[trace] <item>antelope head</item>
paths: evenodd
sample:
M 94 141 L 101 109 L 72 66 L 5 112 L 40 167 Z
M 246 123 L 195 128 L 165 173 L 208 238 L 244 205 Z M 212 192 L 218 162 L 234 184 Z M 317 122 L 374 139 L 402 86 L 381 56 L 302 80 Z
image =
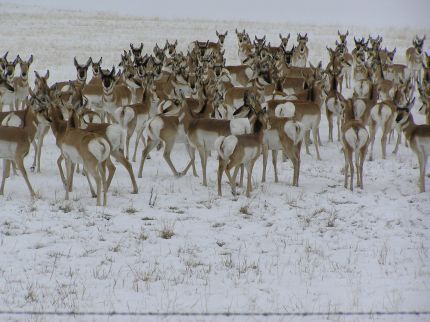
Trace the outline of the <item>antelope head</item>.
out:
M 102 72 L 101 74 L 103 87 L 106 92 L 111 92 L 113 89 L 119 77 L 117 76 L 119 75 L 115 75 L 115 68 L 114 65 L 111 71 L 107 70 L 102 70 Z
M 167 51 L 170 56 L 172 56 L 176 53 L 176 49 L 178 42 L 176 39 L 175 42 L 170 43 L 168 42 L 170 41 L 166 40 Z
M 31 55 L 29 59 L 27 61 L 23 61 L 18 55 L 21 72 L 21 76 L 23 79 L 27 79 L 28 77 L 28 73 L 31 63 L 32 65 L 33 59 L 33 55 Z
M 87 77 L 87 71 L 92 61 L 90 57 L 85 64 L 79 64 L 75 56 L 74 58 L 74 64 L 77 71 L 77 79 L 82 82 L 85 82 Z
M 100 78 L 101 71 L 102 57 L 101 57 L 98 62 L 92 61 L 92 68 L 93 76 L 98 78 L 99 76 Z
M 35 88 L 39 91 L 47 90 L 49 88 L 47 84 L 47 80 L 49 79 L 50 73 L 48 69 L 45 74 L 45 76 L 40 76 L 40 74 L 36 71 L 34 72 L 36 77 L 35 84 Z
M 130 42 L 130 47 L 133 55 L 135 59 L 138 58 L 140 58 L 142 53 L 143 48 L 143 44 L 142 41 L 139 47 L 133 47 L 135 46 L 131 43 Z
M 224 44 L 225 39 L 228 33 L 228 31 L 226 31 L 223 35 L 222 33 L 218 33 L 218 31 L 216 31 L 216 34 L 218 38 L 219 42 L 219 43 L 221 46 L 221 48 Z
M 298 47 L 297 45 L 297 50 L 302 54 L 304 53 L 307 47 L 308 38 L 307 33 L 303 36 L 302 37 L 300 33 L 297 35 Z
M 246 32 L 244 28 L 242 33 L 236 29 L 235 32 L 238 40 L 239 46 L 243 44 L 245 40 L 245 36 Z
M 348 31 L 344 34 L 340 33 L 339 29 L 338 31 L 338 35 L 341 43 L 346 45 L 347 43 L 347 36 L 349 35 L 349 31 L 347 30 Z
M 424 41 L 426 37 L 425 35 L 421 38 L 418 37 L 418 34 L 413 41 L 413 44 L 415 48 L 415 51 L 419 54 L 423 53 L 422 52 L 422 48 L 423 48 Z
M 6 57 L 5 59 L 4 70 L 4 74 L 7 80 L 12 81 L 13 78 L 15 74 L 15 69 L 20 59 L 18 54 L 18 56 L 13 60 L 15 61 L 9 62 Z
M 284 38 L 280 32 L 279 36 L 281 40 L 281 45 L 279 46 L 286 49 L 288 44 L 288 42 L 290 38 L 290 33 L 285 37 Z
M 257 50 L 258 50 L 264 47 L 264 46 L 266 42 L 266 36 L 265 36 L 261 38 L 257 38 L 257 36 L 255 36 L 254 41 L 254 45 L 256 49 Z

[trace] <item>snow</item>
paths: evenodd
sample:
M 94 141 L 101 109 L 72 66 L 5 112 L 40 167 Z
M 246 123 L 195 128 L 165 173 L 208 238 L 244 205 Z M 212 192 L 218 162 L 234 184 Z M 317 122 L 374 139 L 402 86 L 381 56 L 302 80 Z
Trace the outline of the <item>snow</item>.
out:
M 225 178 L 222 187 L 224 196 L 217 197 L 216 170 L 218 165 L 213 153 L 208 162 L 208 187 L 203 187 L 199 157 L 196 165 L 200 178 L 193 177 L 191 171 L 182 178 L 174 178 L 160 151 L 151 151 L 151 159 L 146 160 L 142 179 L 138 179 L 139 194 L 132 196 L 130 181 L 125 169 L 119 164 L 108 195 L 108 208 L 96 207 L 84 176 L 76 174 L 70 202 L 66 202 L 56 163 L 59 153 L 52 133 L 48 134 L 42 151 L 42 174 L 29 173 L 29 178 L 39 198 L 31 200 L 22 176 L 13 176 L 6 182 L 5 195 L 0 197 L 0 310 L 117 311 L 241 312 L 348 311 L 417 311 L 430 308 L 430 238 L 430 178 L 426 178 L 427 193 L 418 193 L 418 165 L 415 155 L 402 143 L 397 155 L 392 155 L 394 139 L 387 145 L 388 157 L 382 161 L 378 132 L 375 147 L 375 161 L 364 163 L 364 190 L 357 189 L 352 192 L 344 187 L 342 169 L 344 161 L 339 142 L 329 143 L 327 120 L 323 113 L 320 130 L 323 143 L 320 162 L 314 155 L 306 155 L 303 147 L 299 187 L 292 187 L 292 163 L 278 160 L 279 183 L 274 183 L 273 168 L 269 161 L 267 183 L 261 183 L 262 159 L 258 160 L 254 169 L 252 198 L 246 198 L 241 188 L 239 197 L 233 197 Z M 35 58 L 31 70 L 43 72 L 49 67 L 51 74 L 50 82 L 75 78 L 73 56 L 80 62 L 103 56 L 103 66 L 109 67 L 119 62 L 120 54 L 131 43 L 144 42 L 144 51 L 150 52 L 156 42 L 178 39 L 180 51 L 192 40 L 215 39 L 215 30 L 229 30 L 226 42 L 227 61 L 233 64 L 238 62 L 234 28 L 245 29 L 253 36 L 266 34 L 269 41 L 277 45 L 279 32 L 308 31 L 311 62 L 327 61 L 325 46 L 335 42 L 338 27 L 315 25 L 301 26 L 285 24 L 178 20 L 166 20 L 55 10 L 0 4 L 1 52 L 10 51 L 9 58 L 19 53 L 25 60 L 32 53 Z M 381 33 L 384 37 L 383 45 L 389 48 L 397 47 L 396 62 L 404 62 L 404 53 L 416 32 L 422 34 L 423 30 L 373 29 L 350 27 L 350 34 L 358 36 Z M 172 160 L 179 171 L 185 167 L 189 159 L 183 144 L 178 144 L 172 154 Z M 404 321 L 404 316 L 372 317 L 371 320 Z M 424 116 L 416 114 L 418 103 L 414 112 L 416 123 L 424 123 Z M 54 317 L 31 317 L 31 321 L 51 321 Z M 407 321 L 424 320 L 422 316 L 407 316 Z M 26 160 L 27 169 L 32 164 L 32 149 Z M 55 321 L 69 321 L 70 317 L 55 317 Z M 107 317 L 91 317 L 87 320 L 106 320 Z M 319 321 L 325 317 L 302 319 L 308 321 Z M 194 319 L 174 317 L 171 321 Z M 23 317 L 0 316 L 9 320 Z M 126 320 L 139 321 L 143 319 L 137 317 Z M 139 164 L 133 163 L 135 174 Z M 210 321 L 226 319 L 212 317 Z

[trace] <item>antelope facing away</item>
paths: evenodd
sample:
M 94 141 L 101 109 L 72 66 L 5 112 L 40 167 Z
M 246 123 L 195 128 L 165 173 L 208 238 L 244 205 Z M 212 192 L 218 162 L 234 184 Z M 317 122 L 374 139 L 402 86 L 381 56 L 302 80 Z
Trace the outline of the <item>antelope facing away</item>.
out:
M 221 136 L 216 139 L 214 144 L 219 156 L 219 164 L 217 177 L 218 181 L 218 195 L 222 195 L 221 184 L 222 175 L 225 171 L 230 182 L 233 195 L 236 195 L 236 178 L 238 171 L 240 165 L 245 165 L 247 172 L 247 181 L 246 196 L 249 197 L 252 190 L 252 184 L 251 180 L 252 176 L 252 172 L 255 162 L 261 154 L 263 141 L 264 131 L 267 127 L 267 116 L 265 110 L 264 110 L 257 113 L 256 120 L 254 124 L 253 134 L 249 134 Z M 234 167 L 236 167 L 233 176 L 231 176 L 230 171 Z
M 350 174 L 350 190 L 353 191 L 353 179 L 354 173 L 353 154 L 355 154 L 355 163 L 357 179 L 357 186 L 363 189 L 363 167 L 369 143 L 369 134 L 364 125 L 361 121 L 355 119 L 354 111 L 351 100 L 348 100 L 342 112 L 342 128 L 341 126 L 343 151 L 345 159 L 345 169 L 344 167 L 345 177 L 344 185 L 346 189 L 348 185 L 348 174 Z

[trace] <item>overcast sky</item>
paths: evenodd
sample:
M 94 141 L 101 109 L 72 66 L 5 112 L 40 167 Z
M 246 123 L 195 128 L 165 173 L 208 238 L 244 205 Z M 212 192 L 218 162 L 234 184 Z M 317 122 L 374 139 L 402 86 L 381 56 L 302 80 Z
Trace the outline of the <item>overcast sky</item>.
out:
M 430 28 L 430 0 L 297 0 L 293 1 L 287 0 L 213 0 L 209 1 L 199 0 L 91 0 L 0 0 L 0 2 L 33 5 L 62 9 L 73 9 L 93 12 L 102 10 L 117 13 L 150 17 L 173 18 L 187 18 L 229 20 L 263 21 L 268 22 L 314 23 L 340 25 L 356 25 L 382 27 L 392 26 Z

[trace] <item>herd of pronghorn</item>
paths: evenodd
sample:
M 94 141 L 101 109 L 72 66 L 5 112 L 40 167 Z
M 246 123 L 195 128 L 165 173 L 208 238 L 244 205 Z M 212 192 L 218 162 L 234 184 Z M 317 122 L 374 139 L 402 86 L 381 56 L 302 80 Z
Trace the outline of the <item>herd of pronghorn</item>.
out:
M 227 33 L 216 33 L 218 41 L 193 41 L 185 54 L 176 49 L 178 43 L 167 41 L 164 47 L 155 46 L 151 54 L 142 55 L 143 43 L 123 51 L 118 68 L 102 69 L 102 58 L 96 61 L 89 58 L 84 65 L 73 59 L 77 72 L 76 80 L 48 85 L 49 70 L 42 77 L 37 71 L 33 89 L 28 82 L 33 55 L 26 61 L 17 56 L 12 62 L 6 53 L 0 60 L 0 156 L 4 161 L 0 194 L 4 193 L 5 180 L 10 176 L 11 165 L 20 170 L 33 197 L 35 195 L 23 163 L 31 144 L 36 148 L 31 171 L 40 172 L 42 147 L 45 135 L 52 129 L 60 153 L 57 162 L 67 201 L 72 190 L 74 169 L 81 164 L 93 197 L 97 197 L 97 205 L 106 204 L 106 194 L 116 169 L 111 156 L 127 169 L 132 183 L 132 193 L 139 192 L 130 159 L 135 162 L 140 140 L 144 145 L 137 177 L 142 178 L 144 164 L 155 147 L 164 149 L 163 157 L 175 176 L 184 176 L 191 167 L 196 177 L 195 154 L 196 148 L 201 160 L 203 185 L 207 186 L 206 168 L 208 156 L 215 151 L 219 162 L 217 178 L 219 196 L 223 173 L 227 175 L 233 194 L 236 194 L 236 178 L 240 168 L 240 185 L 245 167 L 247 172 L 246 196 L 250 197 L 252 170 L 257 159 L 263 154 L 262 182 L 265 182 L 268 151 L 272 151 L 275 182 L 278 182 L 277 165 L 278 150 L 293 163 L 293 186 L 299 186 L 301 144 L 304 140 L 307 154 L 311 143 L 315 147 L 316 157 L 319 161 L 321 143 L 319 128 L 322 111 L 326 114 L 329 127 L 329 141 L 333 142 L 333 122 L 336 117 L 338 136 L 345 158 L 345 186 L 353 190 L 354 161 L 358 187 L 363 188 L 363 165 L 370 145 L 369 160 L 373 160 L 373 149 L 376 131 L 381 128 L 382 158 L 386 159 L 386 144 L 393 130 L 397 130 L 396 154 L 403 131 L 407 144 L 416 153 L 419 163 L 419 190 L 423 193 L 427 157 L 430 153 L 430 58 L 423 50 L 424 38 L 416 36 L 406 52 L 406 65 L 392 63 L 396 50 L 382 49 L 383 37 L 354 39 L 355 47 L 350 53 L 347 44 L 348 34 L 338 32 L 339 38 L 332 47 L 327 47 L 330 59 L 324 69 L 321 62 L 315 66 L 309 62 L 308 35 L 297 34 L 297 43 L 288 49 L 290 36 L 280 36 L 280 46 L 272 46 L 264 37 L 251 39 L 247 32 L 236 30 L 240 65 L 226 65 L 224 43 Z M 184 143 L 190 159 L 184 170 L 179 173 L 171 159 L 172 148 L 178 143 Z M 416 125 L 411 114 L 417 88 L 422 105 L 419 110 L 426 115 L 426 125 Z M 135 139 L 133 155 L 129 155 L 129 142 L 134 133 Z M 343 84 L 354 93 L 348 98 L 342 95 Z M 92 78 L 88 82 L 87 71 L 92 66 Z M 15 68 L 19 63 L 20 75 L 16 77 Z M 91 177 L 96 181 L 96 192 L 92 186 Z M 10 111 L 2 111 L 7 104 Z M 66 174 L 62 168 L 65 160 Z

